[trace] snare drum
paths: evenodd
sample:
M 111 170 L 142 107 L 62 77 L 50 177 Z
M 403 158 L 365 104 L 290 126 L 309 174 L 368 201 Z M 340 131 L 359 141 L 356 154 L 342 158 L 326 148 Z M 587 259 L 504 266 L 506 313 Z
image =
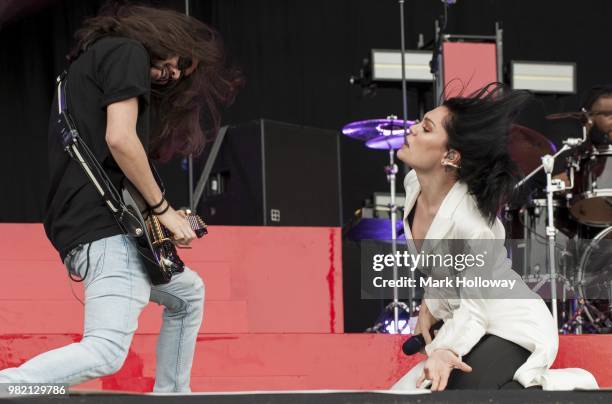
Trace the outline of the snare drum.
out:
M 612 224 L 612 145 L 594 148 L 572 159 L 574 163 L 569 166 L 574 173 L 574 188 L 572 192 L 572 197 L 569 202 L 571 215 L 578 221 L 588 226 L 606 227 Z

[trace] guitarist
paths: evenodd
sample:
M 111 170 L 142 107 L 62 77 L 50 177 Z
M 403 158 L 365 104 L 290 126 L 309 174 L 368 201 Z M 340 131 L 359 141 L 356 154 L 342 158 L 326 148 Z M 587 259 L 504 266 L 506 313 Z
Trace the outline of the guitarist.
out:
M 197 20 L 176 12 L 139 6 L 115 6 L 86 21 L 76 35 L 77 44 L 70 54 L 66 90 L 69 110 L 84 141 L 94 154 L 117 189 L 124 175 L 133 183 L 160 221 L 173 235 L 176 244 L 186 246 L 196 237 L 183 213 L 173 208 L 163 195 L 152 173 L 148 158 L 165 161 L 175 154 L 199 153 L 206 137 L 200 128 L 201 116 L 215 134 L 219 123 L 220 107 L 230 104 L 241 82 L 240 73 L 225 63 L 223 46 L 217 32 Z M 151 285 L 133 239 L 124 234 L 108 208 L 78 164 L 64 151 L 58 139 L 56 94 L 51 111 L 48 148 L 51 185 L 47 200 L 46 233 L 68 270 L 71 278 L 83 282 L 85 317 L 82 341 L 37 356 L 18 367 L 0 370 L 0 383 L 62 383 L 73 385 L 117 372 L 125 361 L 140 313 L 150 300 L 164 306 L 163 323 L 158 340 L 155 392 L 188 392 L 196 339 L 202 321 L 204 301 L 204 285 L 197 273 L 188 268 L 176 274 L 168 284 Z

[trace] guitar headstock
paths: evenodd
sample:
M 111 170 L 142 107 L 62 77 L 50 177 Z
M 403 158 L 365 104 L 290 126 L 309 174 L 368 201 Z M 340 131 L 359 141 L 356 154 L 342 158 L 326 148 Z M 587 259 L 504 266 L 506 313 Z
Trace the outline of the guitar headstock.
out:
M 190 210 L 185 210 L 186 217 L 192 229 L 198 238 L 200 238 L 207 234 L 208 235 L 207 226 L 200 216 L 191 212 Z

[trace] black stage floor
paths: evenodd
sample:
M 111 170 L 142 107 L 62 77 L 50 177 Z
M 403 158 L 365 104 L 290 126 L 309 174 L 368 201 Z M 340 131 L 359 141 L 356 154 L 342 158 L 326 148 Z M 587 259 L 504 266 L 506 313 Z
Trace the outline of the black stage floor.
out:
M 332 392 L 250 393 L 232 394 L 212 393 L 208 394 L 196 393 L 189 395 L 152 395 L 93 393 L 73 393 L 68 396 L 46 397 L 0 397 L 0 403 L 50 403 L 67 404 L 71 403 L 88 404 L 143 404 L 148 403 L 169 404 L 173 403 L 188 404 L 212 403 L 217 404 L 243 403 L 268 404 L 302 404 L 313 403 L 354 404 L 404 404 L 413 403 L 417 404 L 434 403 L 485 403 L 489 404 L 502 403 L 612 403 L 612 390 L 555 392 L 525 390 L 523 391 L 449 391 L 427 394 L 396 394 L 372 392 Z

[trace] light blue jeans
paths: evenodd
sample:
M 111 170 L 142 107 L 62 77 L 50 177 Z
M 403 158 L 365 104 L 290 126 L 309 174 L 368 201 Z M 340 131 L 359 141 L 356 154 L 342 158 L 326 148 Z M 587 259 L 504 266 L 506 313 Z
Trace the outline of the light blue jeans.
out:
M 204 302 L 204 284 L 198 274 L 186 267 L 183 273 L 175 274 L 169 284 L 151 286 L 135 246 L 135 241 L 124 235 L 101 239 L 90 244 L 89 259 L 89 269 L 84 281 L 85 312 L 83 337 L 81 341 L 38 355 L 17 368 L 10 368 L 0 371 L 0 383 L 64 383 L 72 385 L 115 373 L 122 367 L 138 324 L 138 316 L 150 300 L 165 306 L 163 313 L 163 322 L 157 345 L 156 377 L 154 392 L 190 392 L 190 376 L 197 335 L 202 321 Z M 85 276 L 88 244 L 72 251 L 66 258 L 64 262 L 69 271 L 80 277 Z

